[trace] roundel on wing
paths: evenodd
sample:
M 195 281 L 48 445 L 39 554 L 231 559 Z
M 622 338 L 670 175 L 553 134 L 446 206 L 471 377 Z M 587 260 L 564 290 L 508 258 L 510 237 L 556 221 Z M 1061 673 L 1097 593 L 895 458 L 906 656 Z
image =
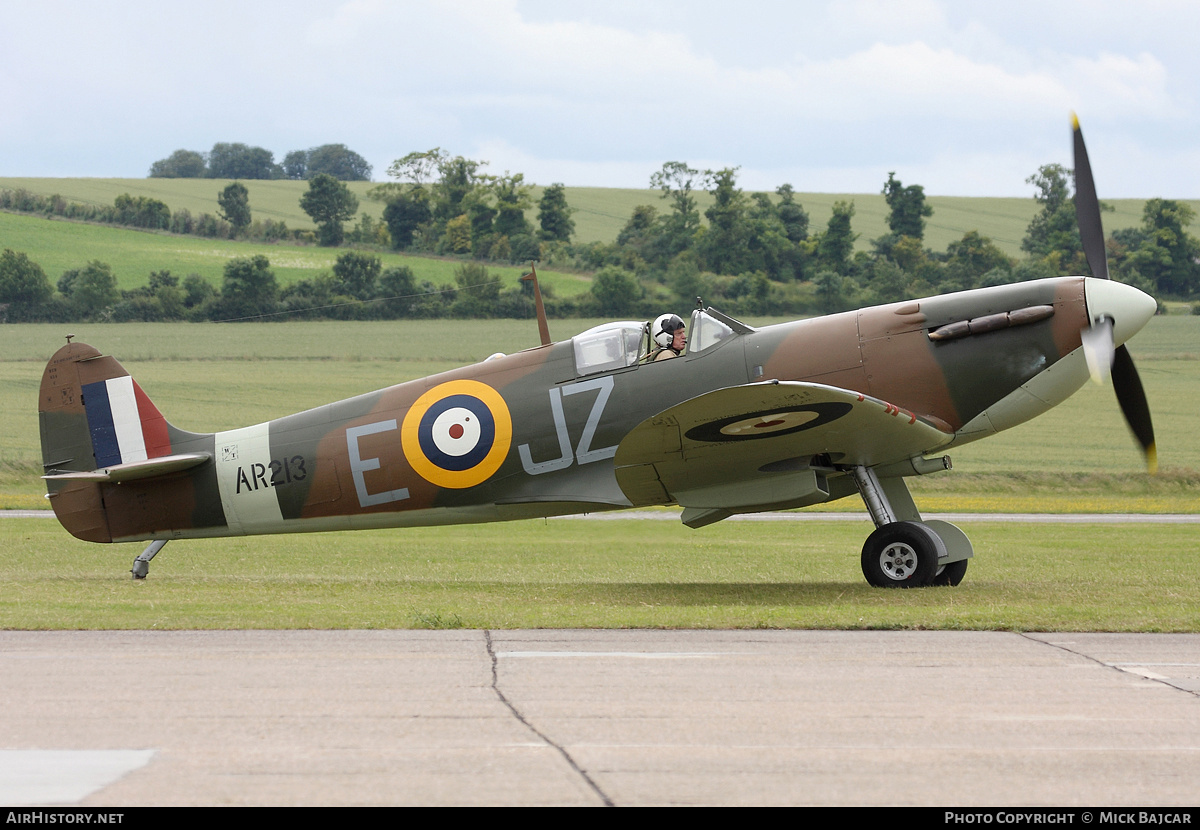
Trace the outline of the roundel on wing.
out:
M 440 384 L 419 397 L 406 414 L 401 428 L 401 442 L 407 461 L 422 478 L 439 487 L 461 489 L 477 485 L 488 479 L 500 467 L 509 451 L 512 435 L 511 417 L 505 401 L 494 389 L 478 381 L 458 380 Z
M 852 409 L 851 403 L 837 401 L 807 404 L 738 415 L 714 421 L 694 427 L 685 434 L 687 438 L 698 441 L 717 442 L 747 440 L 776 437 L 818 427 L 842 417 Z

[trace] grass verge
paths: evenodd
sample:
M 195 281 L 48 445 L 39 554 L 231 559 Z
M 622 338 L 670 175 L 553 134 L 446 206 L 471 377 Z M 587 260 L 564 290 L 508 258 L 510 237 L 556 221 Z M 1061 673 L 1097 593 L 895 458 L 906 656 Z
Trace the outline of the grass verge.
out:
M 324 629 L 419 628 L 763 628 L 1033 630 L 1182 632 L 1200 630 L 1200 571 L 1193 562 L 1195 526 L 963 523 L 977 550 L 962 586 L 908 591 L 872 589 L 864 583 L 857 559 L 870 523 L 727 522 L 695 532 L 669 521 L 559 519 L 481 526 L 173 542 L 153 561 L 149 579 L 135 583 L 127 572 L 141 545 L 96 545 L 72 540 L 51 519 L 7 519 L 0 523 L 7 545 L 0 573 L 0 629 Z

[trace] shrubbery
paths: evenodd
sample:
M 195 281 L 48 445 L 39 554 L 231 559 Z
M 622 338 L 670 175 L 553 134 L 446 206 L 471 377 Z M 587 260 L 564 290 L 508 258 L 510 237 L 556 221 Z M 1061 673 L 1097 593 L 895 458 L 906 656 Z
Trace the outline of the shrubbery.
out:
M 373 188 L 368 197 L 386 202 L 381 222 L 363 213 L 355 226 L 346 231 L 358 201 L 338 178 L 316 168 L 358 161 L 341 144 L 288 154 L 287 175 L 310 180 L 300 206 L 318 223 L 318 231 L 289 231 L 283 222 L 252 220 L 245 188 L 235 181 L 220 194 L 224 218 L 171 210 L 160 200 L 123 194 L 110 206 L 80 205 L 23 191 L 0 190 L 0 208 L 210 237 L 383 247 L 463 258 L 452 285 L 418 284 L 407 268 L 383 270 L 378 257 L 357 251 L 341 254 L 332 272 L 279 289 L 264 256 L 230 262 L 220 291 L 192 275 L 180 283 L 167 272 L 158 272 L 146 288 L 121 294 L 107 284 L 103 262 L 63 274 L 57 294 L 37 294 L 39 268 L 22 255 L 6 250 L 0 277 L 0 295 L 8 319 L 58 319 L 71 314 L 103 319 L 357 318 L 533 316 L 529 286 L 501 290 L 483 263 L 539 261 L 545 266 L 595 272 L 590 293 L 568 301 L 545 291 L 548 314 L 646 318 L 667 309 L 688 310 L 698 297 L 733 314 L 831 313 L 863 305 L 1086 271 L 1066 169 L 1048 164 L 1030 178 L 1040 207 L 1021 246 L 1029 256 L 1017 261 L 973 229 L 938 253 L 924 246 L 925 218 L 932 214 L 920 185 L 904 185 L 890 172 L 882 190 L 889 208 L 889 232 L 871 242 L 869 251 L 855 249 L 854 202 L 836 201 L 824 229 L 813 229 L 790 184 L 774 192 L 747 194 L 737 187 L 737 168 L 698 171 L 681 162 L 668 162 L 649 179 L 664 203 L 637 206 L 613 242 L 571 243 L 574 225 L 561 183 L 543 190 L 536 229 L 524 215 L 533 204 L 522 174 L 485 174 L 487 164 L 435 149 L 399 158 L 387 172 L 396 181 Z M 1118 230 L 1107 242 L 1111 275 L 1148 293 L 1190 298 L 1200 293 L 1200 242 L 1186 232 L 1195 215 L 1187 204 L 1155 198 L 1146 203 L 1142 227 Z M 240 165 L 263 160 L 242 145 L 217 145 L 207 161 L 222 160 L 218 147 Z M 164 162 L 164 169 L 193 170 L 195 160 L 182 151 Z M 713 197 L 702 218 L 694 194 L 701 189 Z
M 267 257 L 261 255 L 232 259 L 226 264 L 220 289 L 198 275 L 189 275 L 182 280 L 165 270 L 151 273 L 145 286 L 121 292 L 110 265 L 96 260 L 65 272 L 57 282 L 57 293 L 42 269 L 26 255 L 6 248 L 0 256 L 0 322 L 103 321 L 217 321 L 313 319 L 382 319 L 460 317 L 534 317 L 534 302 L 528 285 L 502 289 L 499 278 L 480 263 L 464 263 L 456 271 L 452 286 L 417 281 L 409 267 L 383 269 L 379 256 L 352 250 L 338 256 L 332 270 L 280 289 Z M 543 289 L 547 305 L 559 316 L 569 316 L 578 310 L 572 303 L 555 304 L 552 290 Z
M 230 239 L 237 238 L 251 241 L 274 242 L 289 240 L 303 241 L 304 234 L 312 232 L 288 229 L 284 221 L 256 220 L 237 226 L 223 218 L 206 213 L 194 217 L 186 207 L 172 212 L 164 202 L 148 197 L 123 194 L 116 197 L 112 206 L 90 205 L 68 202 L 59 195 L 44 196 L 22 189 L 14 190 L 2 189 L 0 193 L 0 209 L 53 216 L 74 220 L 116 225 L 212 238 Z M 243 212 L 236 212 L 236 205 L 231 201 L 228 210 L 235 212 L 240 222 L 250 217 L 248 204 Z M 235 182 L 225 189 L 242 187 Z

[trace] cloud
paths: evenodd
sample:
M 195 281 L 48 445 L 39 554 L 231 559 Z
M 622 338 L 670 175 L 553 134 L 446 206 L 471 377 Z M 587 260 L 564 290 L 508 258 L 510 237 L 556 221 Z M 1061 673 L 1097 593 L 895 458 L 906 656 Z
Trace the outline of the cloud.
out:
M 1162 121 L 1182 115 L 1184 108 L 1168 90 L 1168 74 L 1163 64 L 1153 56 L 1145 53 L 1132 57 L 1102 52 L 1096 59 L 1072 57 L 1061 70 L 1068 89 L 1077 90 L 1080 96 L 1079 108 L 1088 108 L 1108 119 L 1135 118 Z
M 228 0 L 190 7 L 132 2 L 111 6 L 49 0 L 16 7 L 0 35 L 0 93 L 7 110 L 0 124 L 0 174 L 143 175 L 151 162 L 182 146 L 205 150 L 218 140 L 264 145 L 277 154 L 326 142 L 343 142 L 369 158 L 379 175 L 395 157 L 438 145 L 464 155 L 497 149 L 531 177 L 594 185 L 635 176 L 638 187 L 667 159 L 705 166 L 741 166 L 746 177 L 784 170 L 798 189 L 821 186 L 844 191 L 874 170 L 930 170 L 931 178 L 976 183 L 988 193 L 1024 191 L 1024 172 L 1012 180 L 1012 170 L 1031 158 L 1043 163 L 1066 149 L 1066 113 L 1076 108 L 1090 130 L 1136 149 L 1140 158 L 1188 158 L 1200 123 L 1193 86 L 1200 69 L 1191 39 L 1200 14 L 1180 4 L 962 4 L 929 0 L 804 3 L 745 2 L 733 13 L 725 2 L 616 0 L 602 4 L 539 0 L 463 0 L 438 4 L 351 0 L 334 4 L 312 0 L 245 5 Z M 938 163 L 956 170 L 951 177 L 935 175 Z M 1188 182 L 1183 170 L 1167 182 Z

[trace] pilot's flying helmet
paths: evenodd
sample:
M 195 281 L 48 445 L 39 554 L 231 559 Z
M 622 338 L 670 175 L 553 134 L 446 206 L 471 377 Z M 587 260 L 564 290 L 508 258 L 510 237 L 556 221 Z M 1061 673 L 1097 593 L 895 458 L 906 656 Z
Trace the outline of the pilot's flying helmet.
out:
M 651 329 L 651 335 L 656 344 L 662 347 L 667 347 L 671 345 L 676 331 L 683 328 L 685 324 L 677 314 L 663 314 L 654 320 Z

